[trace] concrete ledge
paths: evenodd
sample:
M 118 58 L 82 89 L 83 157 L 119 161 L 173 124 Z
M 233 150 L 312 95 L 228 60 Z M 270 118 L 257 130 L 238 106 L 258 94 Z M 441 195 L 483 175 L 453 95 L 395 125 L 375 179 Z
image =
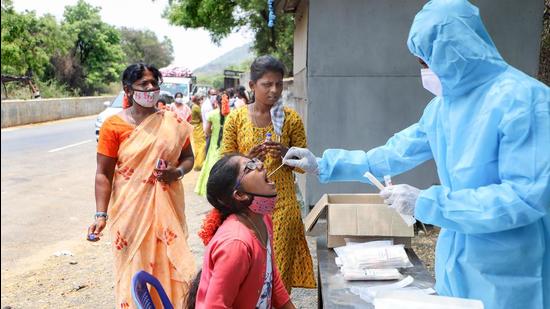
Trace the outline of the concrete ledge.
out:
M 92 115 L 98 114 L 105 109 L 103 102 L 113 100 L 116 96 L 98 96 L 94 97 L 84 97 L 64 98 L 25 100 L 2 100 L 1 105 L 1 128 L 64 119 Z

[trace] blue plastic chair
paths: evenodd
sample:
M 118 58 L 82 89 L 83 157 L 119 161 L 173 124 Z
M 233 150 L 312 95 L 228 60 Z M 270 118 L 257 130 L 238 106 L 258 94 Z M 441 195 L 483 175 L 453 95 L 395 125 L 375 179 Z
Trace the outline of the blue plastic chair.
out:
M 165 309 L 172 309 L 174 308 L 160 282 L 152 275 L 145 271 L 141 270 L 134 275 L 132 279 L 132 296 L 134 301 L 139 309 L 155 309 L 147 284 L 149 284 L 156 289 L 157 292 Z

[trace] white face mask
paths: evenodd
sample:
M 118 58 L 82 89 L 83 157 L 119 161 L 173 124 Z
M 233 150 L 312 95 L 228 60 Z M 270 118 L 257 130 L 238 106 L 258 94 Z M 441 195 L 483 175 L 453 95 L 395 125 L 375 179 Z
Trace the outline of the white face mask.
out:
M 175 98 L 175 102 L 179 104 L 182 104 L 183 102 L 183 98 L 179 97 L 177 98 Z
M 154 107 L 158 100 L 160 95 L 160 90 L 148 91 L 142 91 L 134 90 L 133 99 L 136 103 L 143 107 L 150 108 L 150 107 Z
M 441 96 L 442 94 L 442 86 L 441 82 L 437 76 L 432 70 L 423 68 L 422 70 L 421 68 L 421 75 L 423 87 L 432 93 L 437 96 Z
M 215 95 L 211 95 L 210 98 L 211 103 L 214 103 L 216 100 L 217 96 Z

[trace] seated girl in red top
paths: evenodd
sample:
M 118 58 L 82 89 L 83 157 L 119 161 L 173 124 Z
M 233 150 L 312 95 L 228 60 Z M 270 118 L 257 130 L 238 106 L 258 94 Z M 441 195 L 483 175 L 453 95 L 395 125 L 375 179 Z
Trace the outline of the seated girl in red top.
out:
M 274 183 L 269 182 L 261 161 L 235 154 L 222 157 L 212 168 L 207 185 L 207 199 L 214 207 L 207 217 L 199 234 L 207 246 L 203 260 L 203 265 L 194 308 L 281 308 L 290 309 L 294 307 L 279 275 L 274 260 L 272 244 L 271 214 L 275 205 L 276 192 Z

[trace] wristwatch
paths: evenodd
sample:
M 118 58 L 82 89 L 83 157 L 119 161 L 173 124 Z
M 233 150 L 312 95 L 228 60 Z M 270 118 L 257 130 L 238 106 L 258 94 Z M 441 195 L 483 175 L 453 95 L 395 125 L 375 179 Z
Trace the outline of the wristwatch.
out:
M 107 220 L 108 218 L 108 214 L 105 212 L 98 212 L 100 211 L 96 212 L 94 218 L 96 219 L 100 217 L 106 218 L 104 219 Z

